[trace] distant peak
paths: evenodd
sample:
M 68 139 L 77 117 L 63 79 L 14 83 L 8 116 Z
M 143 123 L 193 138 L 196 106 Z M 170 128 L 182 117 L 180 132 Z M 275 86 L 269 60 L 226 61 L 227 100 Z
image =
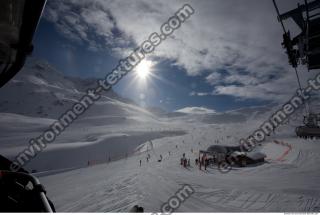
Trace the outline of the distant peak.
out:
M 174 111 L 177 112 L 189 114 L 211 114 L 218 113 L 215 110 L 203 107 L 187 107 Z

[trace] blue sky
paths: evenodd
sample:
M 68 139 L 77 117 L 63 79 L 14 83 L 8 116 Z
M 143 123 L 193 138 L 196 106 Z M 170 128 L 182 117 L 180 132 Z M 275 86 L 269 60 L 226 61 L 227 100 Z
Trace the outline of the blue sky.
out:
M 187 107 L 206 107 L 220 112 L 245 107 L 263 105 L 273 103 L 278 103 L 291 96 L 296 86 L 294 75 L 288 66 L 286 57 L 280 45 L 281 36 L 281 28 L 277 22 L 271 1 L 265 0 L 258 1 L 252 0 L 246 0 L 242 3 L 228 0 L 224 1 L 187 1 L 196 11 L 195 15 L 189 20 L 169 38 L 147 59 L 154 63 L 151 71 L 154 75 L 149 77 L 142 87 L 139 81 L 134 82 L 133 74 L 129 74 L 114 87 L 115 91 L 122 96 L 133 100 L 142 106 L 159 107 L 171 111 Z M 82 77 L 103 77 L 117 65 L 119 59 L 124 57 L 153 32 L 158 30 L 163 22 L 171 16 L 177 9 L 183 5 L 184 1 L 114 1 L 110 0 L 104 1 L 97 0 L 83 1 L 58 1 L 48 0 L 47 6 L 34 39 L 34 48 L 33 56 L 45 60 L 67 75 Z M 281 9 L 287 9 L 295 6 L 289 1 L 282 1 L 280 5 Z

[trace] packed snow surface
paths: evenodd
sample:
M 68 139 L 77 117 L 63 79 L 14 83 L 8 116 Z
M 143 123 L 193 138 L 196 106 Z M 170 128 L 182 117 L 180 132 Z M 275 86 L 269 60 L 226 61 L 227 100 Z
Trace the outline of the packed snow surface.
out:
M 267 162 L 260 165 L 243 168 L 233 168 L 229 173 L 222 173 L 215 167 L 210 168 L 206 171 L 198 169 L 193 160 L 198 156 L 196 152 L 200 149 L 206 148 L 215 138 L 222 143 L 232 144 L 236 139 L 230 130 L 224 127 L 217 129 L 210 127 L 191 129 L 186 136 L 163 138 L 151 142 L 154 148 L 148 147 L 148 151 L 140 152 L 133 156 L 114 162 L 92 166 L 41 178 L 42 182 L 46 185 L 49 195 L 56 204 L 58 211 L 97 211 L 101 212 L 112 211 L 128 211 L 132 206 L 137 204 L 145 207 L 145 211 L 160 211 L 160 207 L 185 184 L 189 185 L 196 191 L 181 206 L 177 211 L 182 212 L 222 212 L 263 211 L 267 212 L 292 211 L 319 211 L 320 203 L 320 169 L 319 164 L 320 158 L 319 153 L 320 147 L 319 142 L 313 141 L 298 140 L 294 138 L 280 139 L 293 147 L 283 160 L 278 159 L 288 150 L 286 146 L 275 144 L 271 139 L 266 141 L 261 150 L 267 154 Z M 179 162 L 184 152 L 191 161 L 191 167 L 187 168 L 182 167 Z M 160 154 L 164 157 L 163 162 L 158 162 Z M 151 159 L 147 162 L 146 157 L 149 152 Z M 142 166 L 138 165 L 142 159 Z M 191 154 L 191 148 L 195 152 Z

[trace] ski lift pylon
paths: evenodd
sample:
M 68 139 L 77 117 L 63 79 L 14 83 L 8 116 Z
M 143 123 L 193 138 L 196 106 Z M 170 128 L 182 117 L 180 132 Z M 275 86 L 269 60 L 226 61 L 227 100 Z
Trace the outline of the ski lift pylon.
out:
M 289 64 L 294 68 L 299 86 L 300 90 L 302 90 L 302 88 L 297 68 L 299 63 L 307 66 L 308 70 L 320 69 L 320 0 L 316 0 L 312 2 L 308 3 L 308 0 L 305 0 L 303 5 L 298 4 L 297 8 L 281 14 L 277 5 L 276 0 L 272 0 L 278 16 L 278 20 L 281 24 L 283 31 L 284 31 L 282 44 L 288 56 Z M 320 137 L 320 114 L 311 113 L 308 103 L 305 101 L 306 116 L 304 116 L 304 126 L 300 126 L 296 128 L 296 132 L 297 136 L 307 138 Z M 301 31 L 300 33 L 292 38 L 289 30 L 285 29 L 284 20 L 291 18 L 298 25 Z

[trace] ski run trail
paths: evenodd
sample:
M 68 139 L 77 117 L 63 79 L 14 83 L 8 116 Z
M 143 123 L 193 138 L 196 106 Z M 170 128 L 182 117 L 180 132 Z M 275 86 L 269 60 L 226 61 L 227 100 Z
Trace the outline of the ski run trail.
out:
M 40 178 L 41 182 L 47 187 L 48 194 L 56 205 L 58 211 L 72 212 L 70 211 L 105 212 L 113 211 L 120 212 L 128 212 L 132 206 L 137 204 L 143 206 L 147 212 L 160 211 L 161 205 L 172 196 L 185 184 L 190 185 L 195 191 L 176 211 L 181 212 L 249 212 L 262 211 L 267 212 L 300 211 L 320 211 L 320 169 L 319 165 L 320 157 L 319 153 L 320 147 L 319 140 L 303 140 L 295 138 L 271 137 L 256 149 L 267 154 L 266 163 L 259 165 L 242 168 L 234 167 L 229 173 L 222 173 L 215 167 L 210 167 L 207 171 L 199 170 L 194 161 L 198 156 L 198 149 L 206 149 L 214 140 L 218 140 L 220 144 L 229 145 L 235 145 L 237 137 L 234 129 L 227 129 L 231 126 L 215 126 L 193 127 L 189 129 L 186 135 L 173 137 L 167 137 L 145 142 L 133 156 L 113 162 L 91 166 Z M 179 164 L 182 153 L 186 153 L 186 157 L 191 159 L 191 168 L 185 168 Z M 152 156 L 149 162 L 145 161 L 148 153 Z M 160 155 L 164 156 L 162 162 L 158 162 Z M 138 164 L 142 159 L 142 166 Z

